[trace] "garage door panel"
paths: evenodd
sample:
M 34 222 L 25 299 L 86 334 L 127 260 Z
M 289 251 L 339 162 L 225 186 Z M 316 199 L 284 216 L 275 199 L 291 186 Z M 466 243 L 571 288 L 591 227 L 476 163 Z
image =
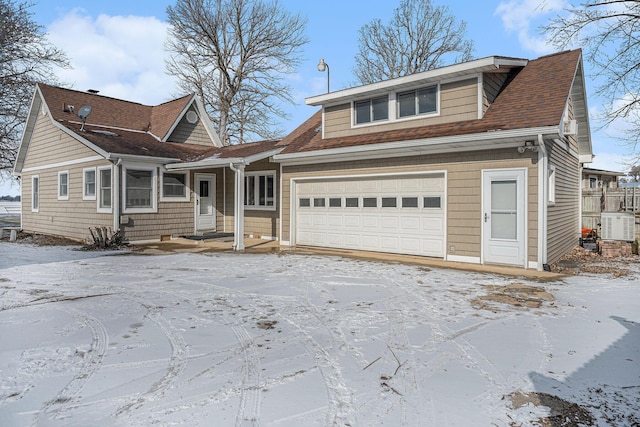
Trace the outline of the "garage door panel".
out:
M 308 245 L 443 257 L 445 243 L 444 196 L 445 180 L 443 175 L 399 176 L 360 178 L 296 183 L 295 191 L 296 197 L 296 243 Z M 393 198 L 399 202 L 397 207 L 381 207 L 382 198 Z M 311 199 L 311 206 L 299 208 L 299 198 Z M 363 198 L 376 198 L 378 203 L 364 207 Z M 440 198 L 441 205 L 423 202 L 425 198 Z M 315 198 L 325 198 L 326 206 L 314 206 Z

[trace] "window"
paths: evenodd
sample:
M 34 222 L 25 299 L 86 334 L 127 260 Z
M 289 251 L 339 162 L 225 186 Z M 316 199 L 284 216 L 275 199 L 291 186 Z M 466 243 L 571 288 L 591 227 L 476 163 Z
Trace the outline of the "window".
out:
M 146 168 L 125 167 L 124 173 L 125 201 L 125 213 L 148 212 L 156 212 L 156 179 L 157 175 L 156 168 Z
M 98 168 L 98 185 L 99 189 L 98 206 L 98 212 L 110 213 L 112 206 L 112 175 L 111 166 L 103 168 Z
M 368 123 L 373 121 L 386 120 L 388 119 L 388 96 L 384 96 L 361 101 L 354 102 L 355 118 L 356 124 Z
M 299 201 L 299 207 L 310 207 L 310 199 L 308 198 L 300 198 Z
M 345 204 L 347 208 L 350 208 L 355 207 L 355 208 L 359 207 L 359 201 L 358 197 L 349 197 L 345 198 Z
M 418 208 L 418 198 L 416 197 L 402 197 L 402 207 L 405 208 Z
M 58 200 L 69 200 L 69 175 L 68 171 L 62 171 L 58 173 Z
M 275 171 L 269 172 L 250 172 L 245 175 L 245 191 L 244 202 L 246 208 L 252 209 L 275 210 Z
M 424 88 L 412 91 L 400 93 L 398 95 L 398 117 L 406 117 L 425 114 L 436 113 L 437 111 L 437 86 L 431 86 L 433 87 Z
M 556 184 L 555 183 L 556 179 L 555 170 L 555 166 L 553 165 L 549 165 L 548 168 L 548 204 L 555 204 L 556 200 L 555 189 Z
M 593 175 L 589 175 L 589 188 L 594 189 L 598 188 L 598 181 L 597 176 Z
M 329 207 L 342 207 L 342 199 L 340 198 L 330 198 L 329 201 Z
M 423 207 L 426 208 L 441 208 L 441 198 L 438 196 L 425 196 L 423 200 Z
M 84 168 L 83 171 L 83 200 L 96 200 L 96 168 Z
M 314 198 L 314 207 L 325 207 L 325 198 Z
M 377 198 L 375 197 L 363 197 L 363 207 L 368 208 L 366 207 L 376 208 L 377 206 Z
M 382 197 L 381 204 L 382 207 L 396 207 L 397 205 L 397 201 L 396 197 Z
M 38 177 L 37 175 L 32 177 L 32 212 L 38 212 L 39 210 L 39 175 Z
M 189 201 L 188 180 L 188 172 L 164 172 L 162 175 L 162 186 L 161 201 Z

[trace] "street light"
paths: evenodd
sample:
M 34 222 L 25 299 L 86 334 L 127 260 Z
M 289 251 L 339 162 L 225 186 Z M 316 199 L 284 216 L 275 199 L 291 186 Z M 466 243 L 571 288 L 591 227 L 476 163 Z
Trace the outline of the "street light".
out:
M 324 60 L 324 58 L 321 58 L 319 63 L 317 66 L 318 71 L 322 72 L 327 71 L 327 93 L 331 92 L 330 91 L 330 71 L 329 66 Z

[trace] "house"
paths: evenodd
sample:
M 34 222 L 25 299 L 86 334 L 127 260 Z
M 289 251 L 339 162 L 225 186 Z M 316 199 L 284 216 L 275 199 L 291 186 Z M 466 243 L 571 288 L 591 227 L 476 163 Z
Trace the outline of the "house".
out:
M 285 148 L 273 157 L 281 166 L 281 244 L 331 247 L 429 256 L 469 263 L 510 265 L 541 270 L 545 264 L 553 263 L 578 244 L 580 235 L 580 166 L 592 160 L 592 152 L 581 50 L 573 50 L 531 60 L 501 57 L 489 57 L 382 82 L 307 98 L 307 103 L 322 109 L 280 143 Z
M 611 189 L 618 188 L 618 177 L 625 176 L 626 174 L 622 172 L 617 172 L 585 167 L 582 170 L 582 189 Z
M 114 230 L 121 229 L 130 241 L 152 241 L 168 236 L 200 234 L 216 231 L 232 231 L 234 227 L 234 199 L 236 182 L 247 182 L 254 194 L 247 194 L 246 227 L 250 232 L 267 236 L 276 236 L 278 214 L 274 197 L 278 168 L 266 159 L 281 148 L 275 148 L 276 141 L 266 141 L 234 147 L 223 147 L 200 101 L 193 94 L 156 106 L 148 106 L 98 95 L 94 92 L 83 92 L 37 84 L 13 172 L 22 180 L 22 228 L 27 231 L 57 235 L 84 241 L 90 236 L 89 227 L 108 227 Z M 181 164 L 176 169 L 167 169 L 170 164 Z
M 320 109 L 284 139 L 224 147 L 217 138 L 199 101 L 193 95 L 153 107 L 38 84 L 15 168 L 23 183 L 23 229 L 86 238 L 88 226 L 102 225 L 123 229 L 130 241 L 157 240 L 166 237 L 218 231 L 234 232 L 234 247 L 242 250 L 244 234 L 276 239 L 284 246 L 314 246 L 428 256 L 458 262 L 508 265 L 541 270 L 577 245 L 580 237 L 580 170 L 583 163 L 592 161 L 592 154 L 581 50 L 573 50 L 531 60 L 495 56 L 308 98 L 305 102 Z M 70 105 L 92 107 L 89 115 L 71 110 Z

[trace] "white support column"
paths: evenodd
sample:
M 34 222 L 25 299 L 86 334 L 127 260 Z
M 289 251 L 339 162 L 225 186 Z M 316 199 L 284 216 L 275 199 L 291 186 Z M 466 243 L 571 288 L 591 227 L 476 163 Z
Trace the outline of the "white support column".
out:
M 244 171 L 245 165 L 241 163 L 237 164 L 230 163 L 230 169 L 234 171 L 235 175 L 234 206 L 234 242 L 233 249 L 236 251 L 240 251 L 245 249 L 244 242 L 244 179 L 245 175 Z

